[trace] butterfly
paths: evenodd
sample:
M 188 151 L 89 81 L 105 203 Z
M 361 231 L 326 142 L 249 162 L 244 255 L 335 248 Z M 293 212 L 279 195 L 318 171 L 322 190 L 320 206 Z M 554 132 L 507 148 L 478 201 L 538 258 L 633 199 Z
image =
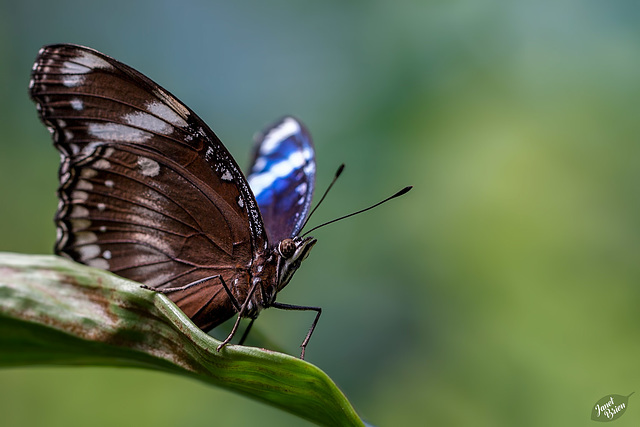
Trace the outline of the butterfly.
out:
M 42 47 L 33 66 L 29 90 L 40 117 L 51 133 L 61 157 L 59 176 L 56 253 L 93 267 L 102 268 L 166 294 L 203 330 L 208 330 L 237 315 L 236 324 L 218 351 L 234 336 L 241 318 L 251 318 L 247 332 L 262 309 L 270 307 L 288 310 L 312 310 L 316 316 L 302 346 L 301 359 L 321 313 L 320 307 L 298 306 L 276 302 L 276 296 L 289 282 L 316 242 L 314 237 L 301 237 L 300 232 L 308 217 L 314 188 L 316 167 L 314 147 L 309 132 L 299 120 L 288 115 L 258 135 L 250 173 L 246 179 L 236 162 L 214 132 L 191 110 L 166 90 L 136 70 L 91 48 L 68 44 L 58 44 Z

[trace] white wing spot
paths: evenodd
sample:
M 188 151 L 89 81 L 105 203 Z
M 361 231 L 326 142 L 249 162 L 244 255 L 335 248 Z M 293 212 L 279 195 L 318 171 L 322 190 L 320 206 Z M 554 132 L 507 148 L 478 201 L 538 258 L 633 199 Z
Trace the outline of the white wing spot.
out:
M 81 111 L 84 108 L 82 100 L 81 100 L 78 98 L 74 98 L 70 100 L 70 104 L 73 109 L 77 111 Z
M 86 245 L 84 246 L 79 246 L 77 249 L 80 255 L 80 258 L 84 260 L 91 259 L 97 257 L 100 253 L 100 249 L 98 245 Z
M 69 87 L 75 87 L 80 85 L 84 83 L 85 77 L 86 76 L 75 74 L 67 74 L 62 76 L 62 82 L 64 86 Z
M 76 188 L 79 190 L 84 190 L 89 191 L 93 190 L 93 184 L 88 181 L 81 179 L 79 179 Z
M 227 170 L 225 170 L 221 178 L 222 180 L 227 181 L 232 181 L 233 179 L 233 177 L 231 173 Z
M 63 229 L 62 229 L 59 227 L 57 227 L 56 232 L 56 241 L 59 242 L 60 242 L 64 237 L 66 241 L 66 234 Z
M 71 210 L 71 214 L 70 217 L 73 218 L 84 218 L 89 216 L 89 212 L 87 208 L 83 206 L 74 204 Z
M 111 163 L 107 160 L 103 159 L 99 159 L 94 163 L 93 168 L 105 170 L 103 169 L 108 169 L 111 167 Z
M 242 198 L 243 197 L 239 196 L 237 202 L 240 208 L 243 208 L 244 207 L 244 203 Z
M 74 218 L 70 219 L 70 220 L 72 232 L 79 232 L 87 230 L 91 225 L 91 221 L 89 219 L 85 219 Z
M 102 258 L 96 258 L 86 261 L 87 265 L 93 267 L 102 269 L 107 270 L 109 269 L 109 265 L 108 261 Z
M 128 124 L 137 128 L 141 128 L 149 131 L 164 134 L 170 134 L 172 129 L 170 125 L 164 121 L 152 115 L 138 111 L 136 112 L 127 114 L 122 117 Z
M 102 255 L 104 259 L 108 260 L 112 258 L 112 254 L 111 251 L 107 250 L 105 250 Z
M 303 195 L 306 193 L 308 187 L 306 182 L 303 182 L 297 186 L 295 190 L 300 194 Z
M 124 141 L 130 143 L 139 143 L 144 142 L 151 138 L 152 134 L 141 129 L 137 129 L 126 125 L 115 123 L 89 123 L 88 130 L 89 134 L 94 137 L 101 140 L 116 141 Z
M 102 232 L 106 232 L 107 228 L 107 227 L 103 225 L 99 227 L 99 231 Z
M 142 175 L 153 177 L 157 176 L 160 172 L 160 168 L 159 164 L 155 161 L 151 159 L 143 157 L 138 157 L 137 163 L 141 170 Z
M 100 211 L 104 211 L 106 209 L 106 205 L 103 203 L 98 203 L 97 205 L 97 209 Z
M 160 102 L 152 102 L 146 105 L 149 112 L 176 126 L 181 127 L 187 127 L 187 122 L 177 113 L 168 106 Z
M 171 107 L 174 110 L 178 111 L 180 116 L 184 117 L 188 117 L 190 113 L 189 113 L 188 109 L 173 97 L 166 93 L 165 91 L 158 87 L 158 88 L 154 89 L 153 93 L 161 99 L 165 103 Z
M 80 175 L 83 178 L 91 178 L 95 177 L 98 173 L 95 169 L 85 168 L 81 170 Z
M 75 233 L 75 244 L 81 247 L 83 247 L 79 245 L 84 245 L 93 243 L 97 241 L 97 236 L 92 232 L 83 231 L 85 232 L 79 232 Z
M 71 195 L 74 202 L 85 202 L 88 198 L 88 193 L 83 191 L 79 191 L 75 190 L 77 191 L 73 191 Z
M 114 186 L 114 182 L 111 180 L 105 180 L 105 186 L 109 188 L 113 188 Z

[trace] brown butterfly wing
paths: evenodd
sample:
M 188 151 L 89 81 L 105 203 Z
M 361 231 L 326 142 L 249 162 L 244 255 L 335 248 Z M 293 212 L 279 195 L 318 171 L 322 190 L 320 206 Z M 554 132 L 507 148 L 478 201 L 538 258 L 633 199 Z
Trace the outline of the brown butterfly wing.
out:
M 56 251 L 88 265 L 109 269 L 115 273 L 160 289 L 185 288 L 168 294 L 199 326 L 206 328 L 217 325 L 236 312 L 220 280 L 225 282 L 241 302 L 249 285 L 248 269 L 253 261 L 268 245 L 257 204 L 237 164 L 213 132 L 189 109 L 165 90 L 135 70 L 95 50 L 73 45 L 56 45 L 43 48 L 34 65 L 30 93 L 37 105 L 41 118 L 53 133 L 55 144 L 62 156 L 60 175 L 60 203 L 56 218 L 59 233 Z

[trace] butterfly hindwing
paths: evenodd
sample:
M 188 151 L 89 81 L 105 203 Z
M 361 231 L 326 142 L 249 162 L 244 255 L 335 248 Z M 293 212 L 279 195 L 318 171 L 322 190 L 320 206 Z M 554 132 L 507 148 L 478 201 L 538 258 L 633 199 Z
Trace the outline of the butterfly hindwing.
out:
M 35 64 L 30 89 L 42 119 L 54 135 L 54 141 L 62 156 L 59 193 L 61 201 L 56 218 L 59 232 L 57 251 L 87 264 L 108 269 L 122 276 L 159 288 L 179 288 L 206 278 L 196 298 L 192 289 L 169 294 L 190 317 L 196 316 L 217 299 L 223 309 L 213 317 L 196 324 L 214 326 L 235 313 L 220 282 L 231 283 L 248 279 L 243 266 L 248 266 L 259 251 L 266 249 L 268 242 L 258 206 L 237 164 L 213 132 L 189 109 L 165 90 L 135 70 L 92 49 L 71 45 L 53 45 L 42 49 Z
M 254 157 L 248 180 L 259 206 L 270 241 L 275 242 L 298 235 L 308 216 L 315 183 L 315 152 L 310 134 L 298 120 L 288 115 L 265 130 L 257 136 Z

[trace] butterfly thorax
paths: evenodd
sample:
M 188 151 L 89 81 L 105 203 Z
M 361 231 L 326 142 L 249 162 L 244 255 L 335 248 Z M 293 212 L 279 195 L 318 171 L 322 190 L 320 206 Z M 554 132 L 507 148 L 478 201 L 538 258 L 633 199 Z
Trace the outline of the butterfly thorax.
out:
M 257 282 L 257 287 L 248 303 L 245 316 L 251 318 L 256 318 L 261 310 L 269 307 L 275 302 L 277 293 L 287 285 L 295 272 L 300 267 L 301 263 L 308 255 L 317 240 L 312 237 L 303 238 L 297 237 L 291 239 L 285 239 L 269 249 L 265 254 L 259 256 L 254 262 L 251 269 L 251 286 Z

